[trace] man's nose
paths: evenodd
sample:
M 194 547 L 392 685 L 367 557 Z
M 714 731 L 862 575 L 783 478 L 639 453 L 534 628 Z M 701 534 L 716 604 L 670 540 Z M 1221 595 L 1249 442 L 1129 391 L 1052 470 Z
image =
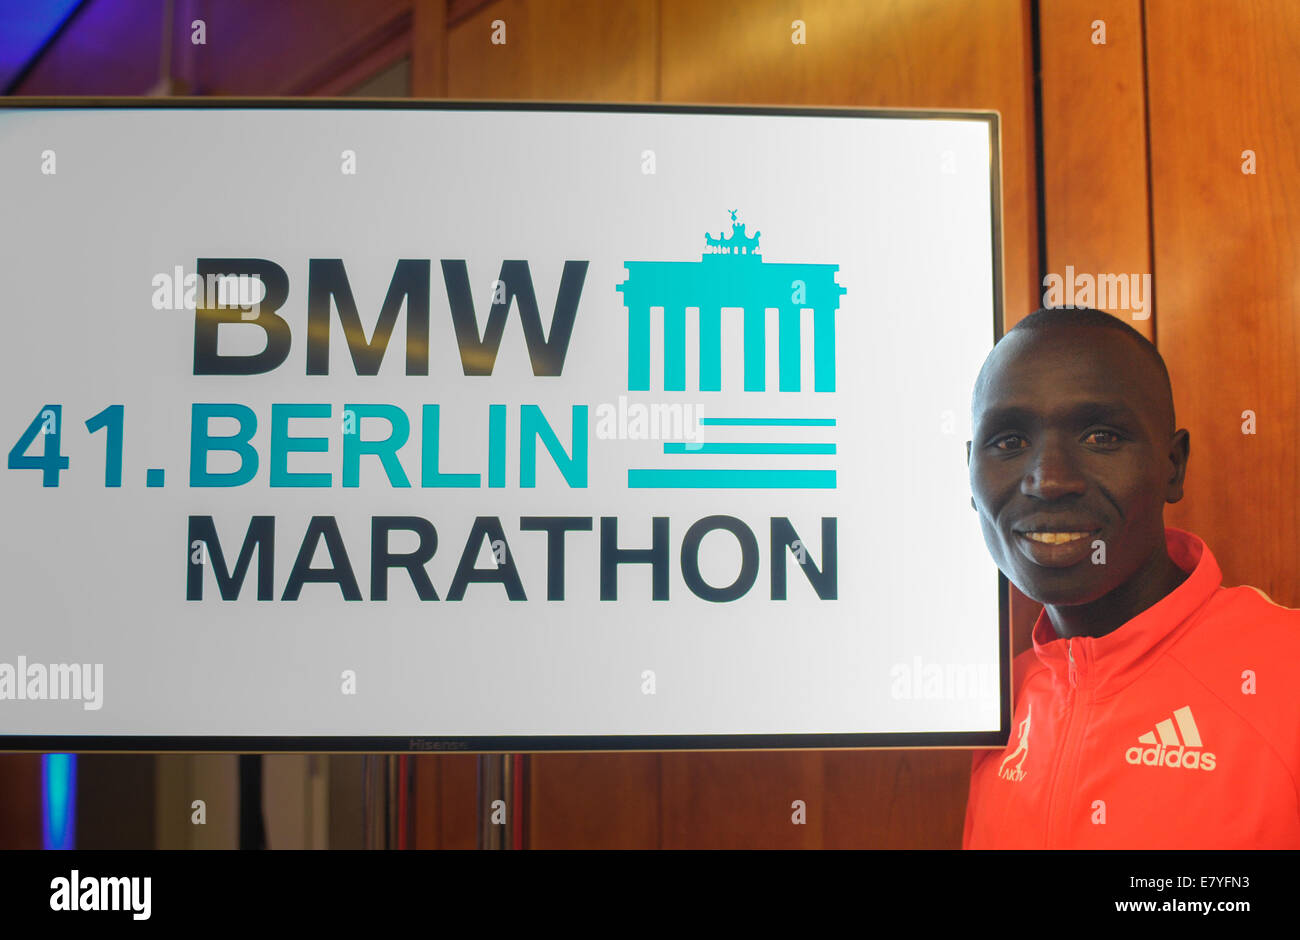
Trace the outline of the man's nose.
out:
M 1086 489 L 1086 483 L 1080 471 L 1069 444 L 1053 435 L 1049 435 L 1038 444 L 1026 468 L 1021 485 L 1022 492 L 1026 495 L 1045 500 L 1052 500 L 1071 495 L 1082 494 Z

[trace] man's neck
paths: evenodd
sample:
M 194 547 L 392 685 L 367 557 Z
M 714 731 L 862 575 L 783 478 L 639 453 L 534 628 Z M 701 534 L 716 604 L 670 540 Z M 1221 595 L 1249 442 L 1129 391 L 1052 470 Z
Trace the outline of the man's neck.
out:
M 1189 572 L 1183 571 L 1169 557 L 1166 545 L 1162 541 L 1159 548 L 1127 582 L 1108 594 L 1088 604 L 1069 606 L 1046 606 L 1045 609 L 1056 635 L 1062 638 L 1081 636 L 1100 637 L 1112 632 L 1161 600 L 1183 583 L 1189 576 Z

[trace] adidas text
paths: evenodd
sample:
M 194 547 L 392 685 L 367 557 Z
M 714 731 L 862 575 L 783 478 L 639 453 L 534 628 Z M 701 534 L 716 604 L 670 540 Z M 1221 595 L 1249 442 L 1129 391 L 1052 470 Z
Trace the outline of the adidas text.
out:
M 1216 754 L 1183 747 L 1168 748 L 1159 745 L 1147 747 L 1133 746 L 1126 751 L 1125 759 L 1128 763 L 1136 765 L 1159 766 L 1182 769 L 1200 769 L 1212 772 L 1216 766 Z

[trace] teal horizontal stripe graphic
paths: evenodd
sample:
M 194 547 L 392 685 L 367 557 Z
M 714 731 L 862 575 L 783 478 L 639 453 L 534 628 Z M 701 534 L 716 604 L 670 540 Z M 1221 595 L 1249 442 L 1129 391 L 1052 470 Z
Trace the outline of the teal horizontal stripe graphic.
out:
M 722 469 L 652 469 L 628 469 L 628 488 L 690 488 L 694 489 L 727 488 L 831 489 L 836 488 L 836 470 Z
M 693 447 L 685 443 L 664 443 L 664 454 L 679 454 L 683 453 L 698 454 L 836 454 L 836 445 L 832 443 L 791 443 L 769 442 L 735 443 L 697 443 Z
M 706 418 L 701 418 L 700 423 L 706 425 L 764 426 L 836 426 L 836 419 L 830 418 Z

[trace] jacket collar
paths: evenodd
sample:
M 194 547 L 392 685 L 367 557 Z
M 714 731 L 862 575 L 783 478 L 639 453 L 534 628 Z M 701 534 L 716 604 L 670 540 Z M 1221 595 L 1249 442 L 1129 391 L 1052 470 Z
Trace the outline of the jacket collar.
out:
M 1171 593 L 1112 632 L 1101 637 L 1058 638 L 1045 609 L 1041 611 L 1032 631 L 1033 648 L 1037 657 L 1052 673 L 1054 686 L 1062 696 L 1074 688 L 1095 697 L 1112 694 L 1130 683 L 1151 666 L 1191 623 L 1221 586 L 1221 571 L 1214 557 L 1202 539 L 1182 530 L 1166 527 L 1166 540 L 1170 558 L 1180 569 L 1189 572 L 1189 577 Z M 1070 656 L 1074 661 L 1072 683 Z

